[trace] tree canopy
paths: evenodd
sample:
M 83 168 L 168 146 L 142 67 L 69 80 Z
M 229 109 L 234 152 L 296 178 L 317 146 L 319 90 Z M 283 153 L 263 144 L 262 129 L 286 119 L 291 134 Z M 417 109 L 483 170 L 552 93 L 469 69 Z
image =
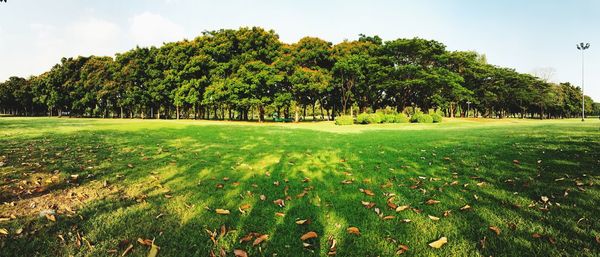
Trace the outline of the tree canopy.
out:
M 555 84 L 531 75 L 519 73 L 512 69 L 488 64 L 484 55 L 471 51 L 448 51 L 443 43 L 419 38 L 385 41 L 377 36 L 359 35 L 358 40 L 342 42 L 336 45 L 316 37 L 306 37 L 293 44 L 282 43 L 275 32 L 256 27 L 233 30 L 227 29 L 205 32 L 194 40 L 166 43 L 160 47 L 138 47 L 112 57 L 97 56 L 64 58 L 47 72 L 27 78 L 11 77 L 0 85 L 0 111 L 14 115 L 60 115 L 95 117 L 240 119 L 245 120 L 256 118 L 260 121 L 271 115 L 298 120 L 307 117 L 307 109 L 314 119 L 333 119 L 336 115 L 347 114 L 353 108 L 362 112 L 373 112 L 380 109 L 390 109 L 401 113 L 408 108 L 440 111 L 449 117 L 459 116 L 561 118 L 581 115 L 581 90 L 567 82 Z M 598 107 L 586 96 L 586 113 L 598 112 Z

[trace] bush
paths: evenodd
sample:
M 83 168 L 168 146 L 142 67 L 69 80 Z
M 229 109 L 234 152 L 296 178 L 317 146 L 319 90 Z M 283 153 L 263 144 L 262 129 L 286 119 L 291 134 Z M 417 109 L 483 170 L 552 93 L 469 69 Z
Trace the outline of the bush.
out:
M 407 115 L 403 113 L 399 113 L 394 116 L 394 123 L 408 123 L 409 121 L 409 119 Z
M 392 114 L 385 114 L 383 117 L 382 122 L 385 123 L 394 123 L 395 121 L 396 115 Z
M 422 114 L 417 118 L 417 122 L 420 123 L 433 123 L 433 119 L 431 115 L 427 114 Z
M 370 115 L 367 113 L 362 113 L 357 116 L 357 123 L 360 124 L 368 124 L 370 123 L 369 120 Z
M 419 110 L 418 110 L 410 116 L 410 122 L 413 123 L 417 123 L 422 115 L 425 115 Z
M 438 113 L 432 113 L 431 115 L 433 123 L 441 123 L 442 121 L 442 115 Z
M 369 123 L 382 123 L 384 118 L 384 114 L 380 113 L 373 113 L 375 114 L 370 114 L 370 121 L 373 121 L 371 122 Z
M 370 114 L 366 113 L 362 113 L 357 116 L 357 123 L 362 124 L 370 124 L 381 123 L 383 120 L 383 115 L 378 113 Z
M 335 124 L 338 125 L 352 125 L 354 124 L 354 120 L 352 116 L 346 115 L 342 115 L 344 116 L 339 116 L 335 118 Z

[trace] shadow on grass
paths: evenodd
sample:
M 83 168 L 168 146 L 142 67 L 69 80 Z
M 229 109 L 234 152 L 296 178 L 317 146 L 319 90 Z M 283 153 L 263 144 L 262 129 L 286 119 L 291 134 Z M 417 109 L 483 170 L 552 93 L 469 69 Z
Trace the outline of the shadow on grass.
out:
M 35 218 L 22 218 L 28 222 L 11 221 L 10 228 L 25 227 L 29 234 L 2 238 L 2 255 L 104 255 L 114 248 L 121 255 L 120 243 L 126 239 L 135 246 L 131 255 L 144 256 L 149 250 L 134 241 L 138 238 L 155 238 L 163 256 L 204 256 L 211 251 L 245 249 L 253 256 L 322 256 L 328 254 L 328 237 L 336 238 L 338 256 L 393 256 L 401 243 L 409 246 L 409 255 L 492 255 L 497 256 L 592 255 L 599 250 L 593 238 L 600 233 L 597 204 L 600 200 L 598 170 L 600 144 L 592 128 L 565 132 L 562 126 L 506 129 L 506 127 L 440 133 L 436 131 L 372 131 L 348 135 L 297 129 L 292 131 L 282 128 L 209 125 L 151 128 L 130 131 L 86 129 L 69 134 L 49 132 L 40 137 L 0 140 L 0 155 L 9 155 L 8 165 L 18 166 L 19 154 L 31 152 L 30 161 L 44 163 L 40 173 L 61 169 L 65 176 L 94 174 L 91 178 L 81 180 L 78 186 L 83 187 L 96 180 L 107 180 L 117 191 L 89 202 L 73 217 L 59 215 L 57 223 Z M 269 239 L 258 246 L 239 242 L 240 238 L 253 232 L 269 235 Z M 421 213 L 410 210 L 397 213 L 386 206 L 390 194 L 395 194 L 394 202 L 400 205 L 410 205 Z M 449 237 L 449 243 L 441 249 L 433 250 L 426 245 L 442 236 Z M 307 241 L 308 247 L 302 245 L 300 235 L 314 230 L 320 237 Z M 212 241 L 206 230 L 219 232 L 223 224 L 229 232 Z M 361 206 L 361 200 L 374 202 L 382 215 Z M 54 121 L 37 129 L 75 125 Z M 77 245 L 77 233 L 84 236 L 93 246 Z M 346 229 L 351 226 L 359 227 L 361 235 L 347 234 Z M 9 128 L 29 127 L 31 122 L 19 121 Z M 231 210 L 231 215 L 216 215 L 216 208 Z M 311 219 L 311 225 L 296 225 L 297 219 Z M 552 205 L 545 208 L 540 196 L 548 196 Z M 55 152 L 62 152 L 60 160 L 47 161 Z M 489 230 L 490 225 L 503 229 L 499 236 Z M 373 190 L 375 197 L 360 193 L 360 188 Z M 423 204 L 428 199 L 441 200 L 436 206 Z M 238 210 L 243 203 L 252 206 L 244 214 Z M 272 202 L 284 198 L 286 206 L 281 208 Z M 459 209 L 468 203 L 473 208 L 465 212 Z M 432 221 L 427 215 L 440 217 L 440 221 Z M 342 180 L 353 180 L 353 184 L 343 185 Z M 533 233 L 539 233 L 543 238 L 532 238 Z M 391 221 L 380 218 L 392 214 Z M 88 151 L 66 151 L 78 148 Z M 444 217 L 443 213 L 449 210 L 451 215 Z

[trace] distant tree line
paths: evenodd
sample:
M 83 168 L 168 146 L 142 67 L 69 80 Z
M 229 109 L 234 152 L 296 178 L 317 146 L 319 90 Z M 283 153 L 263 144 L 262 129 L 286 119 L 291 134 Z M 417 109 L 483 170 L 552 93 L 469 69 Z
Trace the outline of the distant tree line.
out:
M 567 118 L 581 115 L 581 89 L 568 83 L 549 83 L 531 75 L 518 73 L 514 70 L 488 64 L 484 55 L 468 51 L 447 51 L 445 45 L 436 41 L 417 38 L 383 41 L 380 37 L 360 35 L 359 40 L 342 42 L 336 45 L 318 38 L 306 37 L 293 44 L 282 43 L 275 32 L 255 27 L 205 32 L 193 40 L 167 43 L 160 47 L 141 48 L 137 47 L 124 53 L 118 53 L 115 58 L 97 56 L 64 58 L 47 72 L 29 78 L 11 77 L 0 85 L 0 111 L 5 114 L 28 116 L 42 115 L 57 116 L 143 118 L 185 118 L 247 120 L 255 118 L 262 121 L 274 114 L 297 121 L 311 116 L 315 119 L 332 119 L 337 115 L 360 112 L 372 112 L 385 108 L 400 112 L 408 108 L 437 111 L 448 117 L 461 116 L 551 118 Z M 588 114 L 593 111 L 592 101 L 589 97 L 586 101 Z

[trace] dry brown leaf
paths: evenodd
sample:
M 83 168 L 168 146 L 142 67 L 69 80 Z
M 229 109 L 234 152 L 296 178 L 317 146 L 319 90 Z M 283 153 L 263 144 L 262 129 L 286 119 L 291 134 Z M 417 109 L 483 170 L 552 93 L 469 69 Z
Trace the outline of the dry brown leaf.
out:
M 520 161 L 515 159 L 514 161 L 513 159 L 513 163 L 519 165 L 520 163 Z
M 432 199 L 430 199 L 426 201 L 425 204 L 430 205 L 432 205 L 440 203 L 440 201 Z
M 250 233 L 240 239 L 239 241 L 240 243 L 247 242 L 251 240 L 252 240 L 252 239 L 254 235 L 254 233 Z
M 225 209 L 216 209 L 216 213 L 222 215 L 229 215 L 230 213 L 230 211 Z
M 317 238 L 318 236 L 316 232 L 312 231 L 308 232 L 303 235 L 302 235 L 300 239 L 303 241 L 307 240 L 308 239 Z
M 284 217 L 285 215 L 285 213 L 280 212 L 276 212 L 275 215 L 279 217 Z
M 536 233 L 532 234 L 532 237 L 535 238 L 541 238 L 542 236 L 542 235 L 538 233 Z
M 599 245 L 600 243 L 600 236 L 595 236 L 595 240 Z
M 260 197 L 260 200 L 265 201 L 267 199 L 265 195 L 260 195 L 259 199 Z
M 501 231 L 501 229 L 495 226 L 490 226 L 489 228 L 490 230 L 495 232 L 497 235 L 500 235 Z
M 9 231 L 8 230 L 4 228 L 0 228 L 0 234 L 7 235 L 9 234 Z
M 448 242 L 448 241 L 446 237 L 441 237 L 441 238 L 429 244 L 430 247 L 435 248 L 437 249 L 442 247 L 442 246 Z
M 268 234 L 264 234 L 259 236 L 254 240 L 253 245 L 254 246 L 255 246 L 262 243 L 264 241 L 268 238 Z
M 396 217 L 392 215 L 387 215 L 389 216 L 385 216 L 381 219 L 386 220 L 394 219 Z
M 344 180 L 340 183 L 348 185 L 346 184 L 352 184 L 353 182 L 353 180 Z
M 275 200 L 272 202 L 280 207 L 285 207 L 285 203 L 283 199 L 278 199 L 276 200 Z
M 406 210 L 410 208 L 410 206 L 406 205 L 402 205 L 404 206 L 399 206 L 396 208 L 396 212 L 398 212 Z
M 451 213 L 451 210 L 446 210 L 445 212 L 444 210 L 443 216 L 445 217 L 449 217 Z
M 56 220 L 55 216 L 52 214 L 46 214 L 45 217 L 49 220 L 55 222 Z
M 467 205 L 464 206 L 459 209 L 462 211 L 464 211 L 472 209 L 471 208 L 471 206 L 467 204 Z
M 360 189 L 361 191 L 362 192 L 367 195 L 369 196 L 373 196 L 375 195 L 371 190 L 367 189 Z
M 145 239 L 139 238 L 138 237 L 137 242 L 143 245 L 150 246 L 152 245 L 152 240 L 148 239 Z
M 373 202 L 361 201 L 361 203 L 365 208 L 369 209 L 373 208 L 376 204 Z
M 351 234 L 360 235 L 360 230 L 356 227 L 349 227 L 347 230 L 347 232 Z
M 241 210 L 246 210 L 250 208 L 252 206 L 249 204 L 244 204 L 239 207 Z
M 248 257 L 248 255 L 246 251 L 239 249 L 235 249 L 234 252 L 234 256 L 237 257 Z
M 396 253 L 396 255 L 400 255 L 408 251 L 409 250 L 408 246 L 401 244 L 400 243 L 399 248 Z

